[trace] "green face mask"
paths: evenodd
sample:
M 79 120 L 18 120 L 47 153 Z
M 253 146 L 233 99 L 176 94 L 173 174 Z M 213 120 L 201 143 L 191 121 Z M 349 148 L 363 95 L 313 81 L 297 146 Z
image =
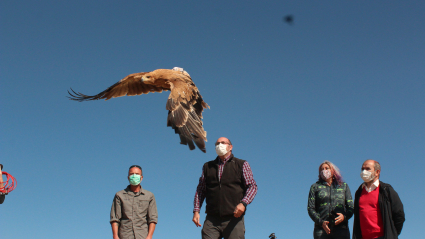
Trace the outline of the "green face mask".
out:
M 137 174 L 132 174 L 131 176 L 130 174 L 129 180 L 130 184 L 134 186 L 136 186 L 140 184 L 141 180 L 141 176 Z

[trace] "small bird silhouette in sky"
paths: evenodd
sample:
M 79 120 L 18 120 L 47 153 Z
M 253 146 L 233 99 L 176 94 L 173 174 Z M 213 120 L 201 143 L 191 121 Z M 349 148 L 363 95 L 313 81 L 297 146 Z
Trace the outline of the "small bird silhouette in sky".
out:
M 291 25 L 293 25 L 294 21 L 294 19 L 293 15 L 285 15 L 287 16 L 283 17 L 283 21 Z

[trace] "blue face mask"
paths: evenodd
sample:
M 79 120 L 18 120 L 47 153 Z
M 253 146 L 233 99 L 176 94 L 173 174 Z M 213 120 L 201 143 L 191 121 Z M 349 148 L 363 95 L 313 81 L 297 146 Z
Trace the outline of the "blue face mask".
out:
M 131 185 L 136 186 L 140 184 L 141 180 L 141 176 L 137 174 L 133 174 L 129 176 L 129 181 Z

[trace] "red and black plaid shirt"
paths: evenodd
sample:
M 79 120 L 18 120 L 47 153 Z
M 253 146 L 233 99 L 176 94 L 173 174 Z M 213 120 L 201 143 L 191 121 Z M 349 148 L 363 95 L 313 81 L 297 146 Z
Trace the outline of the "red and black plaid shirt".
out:
M 257 186 L 255 180 L 254 180 L 252 171 L 248 162 L 246 160 L 243 165 L 243 178 L 247 189 L 243 198 L 241 201 L 247 204 L 247 205 L 251 203 L 257 193 Z M 194 212 L 200 212 L 200 209 L 205 198 L 206 192 L 206 183 L 204 175 L 204 169 L 202 169 L 202 174 L 199 181 L 195 195 L 194 202 Z M 229 155 L 224 161 L 220 160 L 218 165 L 219 169 L 219 179 L 220 181 L 223 172 L 224 166 L 229 159 L 233 155 Z

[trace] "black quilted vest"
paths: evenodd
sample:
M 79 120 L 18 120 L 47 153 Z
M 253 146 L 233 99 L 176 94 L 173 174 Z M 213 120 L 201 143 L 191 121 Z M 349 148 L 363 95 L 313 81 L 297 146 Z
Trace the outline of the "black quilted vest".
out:
M 212 161 L 207 162 L 204 166 L 204 176 L 206 180 L 206 213 L 209 215 L 219 216 L 221 217 L 232 216 L 236 206 L 240 203 L 244 196 L 246 189 L 243 178 L 243 165 L 245 161 L 232 156 L 231 156 L 224 167 L 220 183 L 218 176 L 218 163 L 220 159 L 219 157 Z

